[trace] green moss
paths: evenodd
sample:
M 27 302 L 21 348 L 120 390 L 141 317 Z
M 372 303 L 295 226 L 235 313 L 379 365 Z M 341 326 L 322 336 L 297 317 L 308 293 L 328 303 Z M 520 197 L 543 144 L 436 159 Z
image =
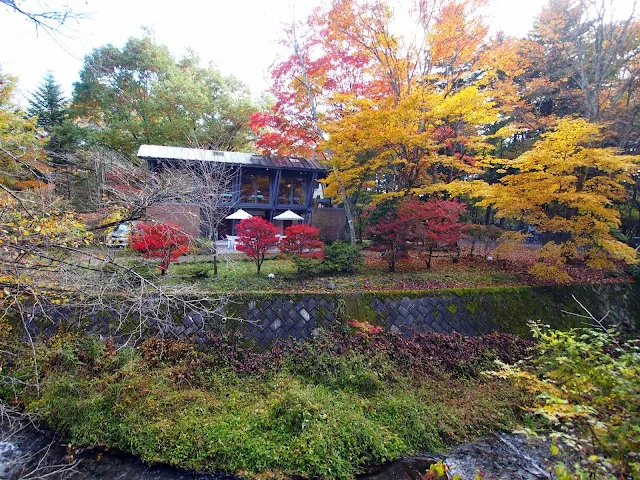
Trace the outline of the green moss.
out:
M 83 365 L 73 363 L 62 369 L 42 365 L 40 396 L 23 392 L 21 400 L 74 446 L 102 445 L 128 451 L 150 462 L 160 462 L 204 472 L 222 470 L 250 476 L 273 473 L 278 476 L 337 479 L 351 479 L 366 465 L 377 465 L 396 458 L 426 450 L 437 451 L 452 443 L 504 427 L 513 428 L 521 419 L 519 405 L 525 397 L 513 385 L 496 378 L 454 378 L 443 375 L 436 378 L 415 378 L 402 371 L 383 353 L 370 356 L 352 352 L 339 356 L 331 354 L 298 355 L 269 370 L 240 377 L 230 371 L 206 362 L 207 351 L 191 352 L 169 364 L 149 364 L 136 355 L 116 361 L 92 343 L 83 345 L 95 353 L 96 369 L 86 370 Z M 77 342 L 62 346 L 78 357 Z
M 479 298 L 475 297 L 468 299 L 465 305 L 465 308 L 472 314 L 476 313 L 475 312 L 480 310 L 481 306 L 481 302 Z

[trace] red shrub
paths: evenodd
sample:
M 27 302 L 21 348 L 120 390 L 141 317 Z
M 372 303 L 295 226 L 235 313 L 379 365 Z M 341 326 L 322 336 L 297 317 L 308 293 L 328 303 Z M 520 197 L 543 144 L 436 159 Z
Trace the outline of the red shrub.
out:
M 283 253 L 305 258 L 323 258 L 324 244 L 319 237 L 320 232 L 318 228 L 305 224 L 291 225 L 285 229 L 285 237 L 280 243 L 279 248 Z
M 277 246 L 279 239 L 275 236 L 280 230 L 262 217 L 253 216 L 238 223 L 237 228 L 238 238 L 237 240 L 238 244 L 237 249 L 246 254 L 249 258 L 253 259 L 256 265 L 258 275 L 260 272 L 261 266 L 268 250 Z
M 158 223 L 147 224 L 141 223 L 136 226 L 136 232 L 131 235 L 129 244 L 132 249 L 141 253 L 148 258 L 160 258 L 161 260 L 159 267 L 161 274 L 165 274 L 170 262 L 174 261 L 180 256 L 186 253 L 188 249 L 190 241 L 189 236 L 182 232 L 179 225 Z

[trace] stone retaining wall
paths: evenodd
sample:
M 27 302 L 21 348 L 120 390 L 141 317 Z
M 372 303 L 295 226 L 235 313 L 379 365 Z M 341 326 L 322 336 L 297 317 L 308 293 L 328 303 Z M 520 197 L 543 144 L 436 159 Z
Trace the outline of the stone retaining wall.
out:
M 365 320 L 402 335 L 430 332 L 475 335 L 497 331 L 525 335 L 530 333 L 529 321 L 538 321 L 556 328 L 566 328 L 585 325 L 585 320 L 570 313 L 585 314 L 573 296 L 599 319 L 608 313 L 607 321 L 628 332 L 638 332 L 640 325 L 640 287 L 632 284 L 612 284 L 559 287 L 527 287 L 425 291 L 320 294 L 300 295 L 296 298 L 288 298 L 277 295 L 254 295 L 244 308 L 238 309 L 249 322 L 241 327 L 244 336 L 256 341 L 261 347 L 266 347 L 276 339 L 291 337 L 298 339 L 309 338 L 317 328 L 329 328 L 345 324 L 349 320 Z
M 618 325 L 620 329 L 636 334 L 640 329 L 640 285 L 621 283 L 620 284 L 555 287 L 516 287 L 422 291 L 343 293 L 338 292 L 307 294 L 261 293 L 232 295 L 224 309 L 225 320 L 206 318 L 196 311 L 175 315 L 161 325 L 136 319 L 114 322 L 106 311 L 86 315 L 56 307 L 47 313 L 46 319 L 36 314 L 28 322 L 31 335 L 50 335 L 60 330 L 79 330 L 94 334 L 114 337 L 120 341 L 138 341 L 148 336 L 160 334 L 204 344 L 212 332 L 232 331 L 264 349 L 276 340 L 291 337 L 301 340 L 310 338 L 319 329 L 345 328 L 349 320 L 367 321 L 402 335 L 425 332 L 458 333 L 465 335 L 476 335 L 495 331 L 513 333 L 526 336 L 530 333 L 529 321 L 538 321 L 561 329 L 584 325 L 586 320 L 566 312 L 583 313 L 573 296 L 582 303 L 599 319 L 608 313 L 606 322 Z

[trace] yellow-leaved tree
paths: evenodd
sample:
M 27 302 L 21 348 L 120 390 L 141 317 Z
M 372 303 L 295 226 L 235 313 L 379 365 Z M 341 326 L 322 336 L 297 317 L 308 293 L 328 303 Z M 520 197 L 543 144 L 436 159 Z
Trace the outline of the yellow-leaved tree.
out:
M 17 79 L 0 71 L 0 185 L 5 189 L 9 188 L 18 190 L 45 187 L 44 176 L 52 169 L 45 163 L 46 157 L 43 147 L 44 142 L 39 133 L 34 119 L 28 119 L 24 113 L 17 108 L 12 99 Z
M 532 149 L 505 164 L 508 174 L 493 186 L 481 185 L 483 199 L 478 205 L 497 208 L 497 216 L 517 219 L 536 227 L 539 232 L 553 234 L 553 238 L 561 244 L 560 252 L 551 252 L 549 246 L 542 250 L 541 260 L 553 259 L 552 265 L 544 261 L 534 267 L 532 273 L 548 276 L 559 274 L 561 264 L 569 258 L 578 258 L 586 260 L 587 264 L 596 268 L 605 268 L 611 266 L 610 260 L 623 260 L 629 263 L 635 262 L 635 250 L 614 238 L 612 231 L 620 225 L 619 213 L 613 206 L 614 202 L 623 199 L 625 194 L 622 182 L 629 179 L 628 175 L 637 168 L 634 164 L 640 161 L 638 157 L 622 155 L 614 148 L 601 148 L 603 126 L 578 118 L 566 118 L 559 121 L 554 129 L 543 135 Z
M 330 161 L 338 172 L 349 194 L 360 189 L 365 189 L 376 194 L 378 200 L 400 195 L 424 193 L 466 175 L 480 171 L 475 165 L 474 153 L 486 146 L 481 131 L 484 126 L 497 121 L 498 113 L 486 94 L 473 85 L 449 94 L 426 86 L 418 86 L 410 93 L 397 102 L 387 100 L 380 102 L 358 99 L 352 107 L 356 112 L 327 123 L 324 127 L 329 134 L 325 148 L 333 153 Z M 327 195 L 335 195 L 336 184 L 335 177 L 332 173 L 328 179 Z

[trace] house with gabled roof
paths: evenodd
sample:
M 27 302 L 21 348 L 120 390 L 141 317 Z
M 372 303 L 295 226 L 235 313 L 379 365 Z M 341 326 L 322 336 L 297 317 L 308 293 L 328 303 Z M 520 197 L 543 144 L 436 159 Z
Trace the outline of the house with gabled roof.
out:
M 181 164 L 192 162 L 214 162 L 228 165 L 231 169 L 232 181 L 228 192 L 224 195 L 235 209 L 242 209 L 254 216 L 261 216 L 270 221 L 283 212 L 289 210 L 301 216 L 305 223 L 315 224 L 313 217 L 332 215 L 328 212 L 317 212 L 320 209 L 332 206 L 330 200 L 323 198 L 321 180 L 327 176 L 328 168 L 316 160 L 293 157 L 266 156 L 254 153 L 221 151 L 168 146 L 142 145 L 138 151 L 138 158 L 146 162 L 150 170 L 157 171 L 167 168 L 179 168 Z M 222 234 L 235 232 L 235 221 L 231 220 L 221 230 Z M 332 213 L 335 218 L 341 218 L 341 214 Z M 343 237 L 343 233 L 338 233 L 336 237 Z

